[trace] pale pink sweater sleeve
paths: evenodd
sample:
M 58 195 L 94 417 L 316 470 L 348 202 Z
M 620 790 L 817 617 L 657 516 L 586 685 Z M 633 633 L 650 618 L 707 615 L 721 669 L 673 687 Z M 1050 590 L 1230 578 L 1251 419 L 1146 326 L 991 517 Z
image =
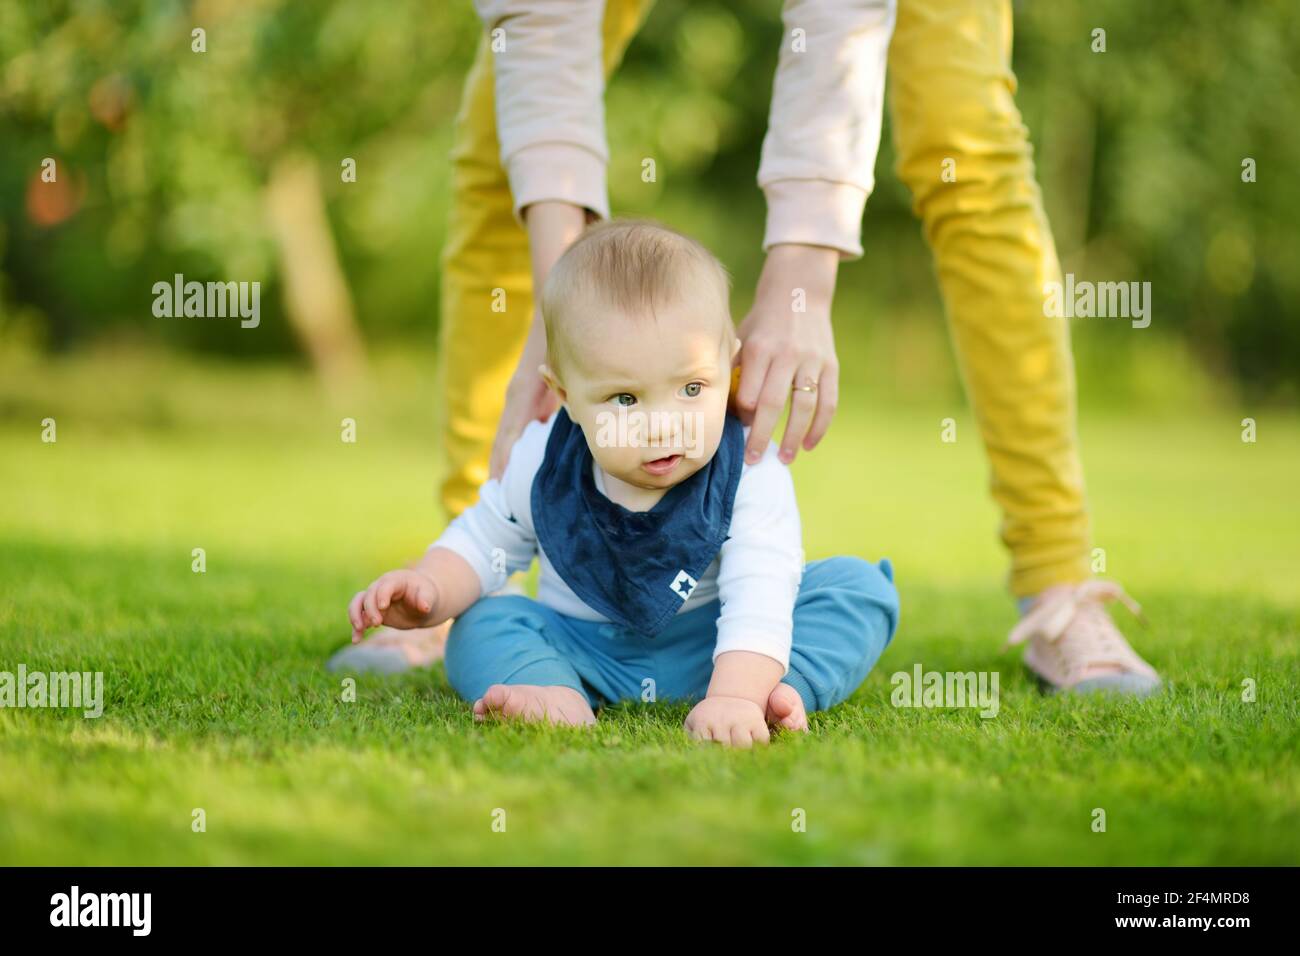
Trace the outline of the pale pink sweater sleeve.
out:
M 783 12 L 785 30 L 758 176 L 769 207 L 763 249 L 785 242 L 830 246 L 849 259 L 861 256 L 860 231 L 865 201 L 874 184 L 873 170 L 879 145 L 886 57 L 894 20 L 894 0 L 787 0 Z M 543 200 L 566 201 L 608 219 L 602 42 L 603 0 L 475 0 L 494 50 L 495 98 L 501 160 L 509 178 L 516 217 L 528 204 Z
M 887 54 L 895 17 L 895 0 L 787 0 L 783 9 L 784 34 L 758 176 L 769 207 L 763 249 L 782 243 L 821 245 L 838 249 L 844 259 L 861 257 L 861 222 L 866 200 L 874 185 L 874 168 L 880 140 Z
M 586 208 L 602 218 L 609 218 L 606 178 L 608 155 L 604 122 L 602 44 L 604 0 L 475 0 L 476 8 L 488 32 L 493 55 L 495 106 L 501 160 L 509 178 L 516 218 L 525 206 L 543 200 L 563 201 Z

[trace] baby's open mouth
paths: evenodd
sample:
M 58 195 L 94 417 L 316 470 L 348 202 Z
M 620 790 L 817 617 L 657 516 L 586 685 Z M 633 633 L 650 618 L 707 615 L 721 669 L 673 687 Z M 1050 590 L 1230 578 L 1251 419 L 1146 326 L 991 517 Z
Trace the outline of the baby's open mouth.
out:
M 647 471 L 655 475 L 664 475 L 672 471 L 683 457 L 681 454 L 674 454 L 643 463 L 642 467 Z

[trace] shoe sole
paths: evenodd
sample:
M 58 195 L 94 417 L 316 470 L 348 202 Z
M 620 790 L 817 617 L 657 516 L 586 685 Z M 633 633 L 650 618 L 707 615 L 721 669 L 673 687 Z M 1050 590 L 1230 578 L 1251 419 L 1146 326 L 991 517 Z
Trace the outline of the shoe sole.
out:
M 326 662 L 326 669 L 332 672 L 347 671 L 359 673 L 394 674 L 404 673 L 416 669 L 408 660 L 403 652 L 395 648 L 359 645 L 341 649 Z
M 1095 694 L 1109 694 L 1139 698 L 1146 698 L 1162 690 L 1165 685 L 1158 679 L 1154 681 L 1142 675 L 1124 673 L 1088 678 L 1069 688 L 1058 687 L 1037 673 L 1031 670 L 1041 692 L 1051 695 L 1066 694 L 1086 695 Z

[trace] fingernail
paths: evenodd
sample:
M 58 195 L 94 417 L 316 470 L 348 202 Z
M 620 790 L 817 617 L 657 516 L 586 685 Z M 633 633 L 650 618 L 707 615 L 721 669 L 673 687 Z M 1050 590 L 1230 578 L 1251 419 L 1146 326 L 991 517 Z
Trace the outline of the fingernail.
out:
M 757 451 L 751 449 L 746 452 L 746 461 L 751 464 L 757 462 L 759 457 Z
M 780 459 L 783 463 L 789 464 L 792 460 L 794 456 L 794 452 L 784 449 L 782 449 L 779 455 Z

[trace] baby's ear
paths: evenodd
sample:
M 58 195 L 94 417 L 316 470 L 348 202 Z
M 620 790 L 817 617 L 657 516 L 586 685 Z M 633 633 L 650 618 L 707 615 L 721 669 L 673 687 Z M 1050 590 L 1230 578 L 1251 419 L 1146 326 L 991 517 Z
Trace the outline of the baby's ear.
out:
M 544 363 L 538 366 L 539 373 L 548 387 L 554 392 L 561 403 L 566 403 L 567 399 L 567 395 L 565 390 L 552 370 L 547 364 Z

